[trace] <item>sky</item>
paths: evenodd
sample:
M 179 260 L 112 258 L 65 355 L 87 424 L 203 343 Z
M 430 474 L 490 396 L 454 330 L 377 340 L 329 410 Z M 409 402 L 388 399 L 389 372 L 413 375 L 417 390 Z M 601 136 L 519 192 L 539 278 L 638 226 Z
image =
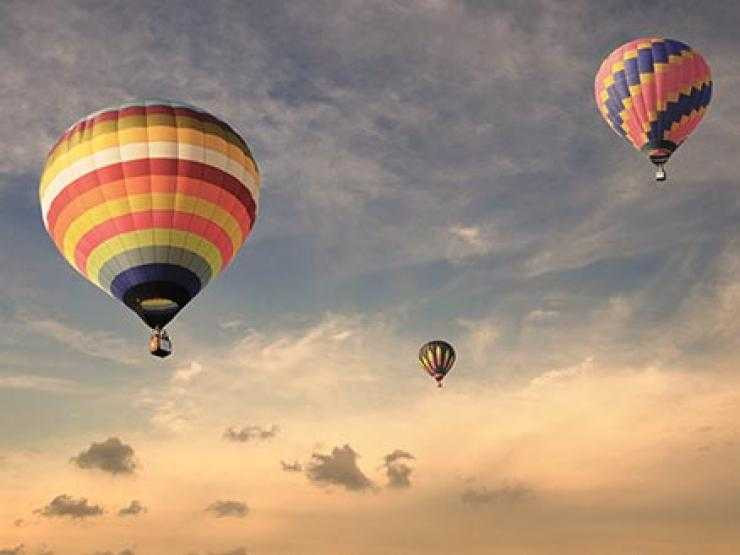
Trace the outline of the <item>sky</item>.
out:
M 38 2 L 0 2 L 0 462 L 0 555 L 122 555 L 728 553 L 740 552 L 740 371 L 740 208 L 735 164 L 740 146 L 740 5 L 726 0 L 702 6 L 692 1 L 402 0 Z M 46 154 L 65 129 L 86 114 L 134 98 L 171 98 L 198 106 L 229 122 L 249 143 L 262 174 L 259 218 L 235 262 L 170 325 L 175 353 L 165 361 L 148 356 L 146 329 L 134 314 L 90 284 L 67 265 L 44 230 L 38 203 L 38 182 Z M 624 42 L 647 34 L 675 38 L 699 50 L 713 70 L 713 98 L 703 122 L 670 160 L 667 183 L 656 186 L 652 164 L 611 131 L 594 106 L 593 78 L 603 58 Z M 423 341 L 444 337 L 456 346 L 458 361 L 440 390 L 420 369 L 416 354 Z

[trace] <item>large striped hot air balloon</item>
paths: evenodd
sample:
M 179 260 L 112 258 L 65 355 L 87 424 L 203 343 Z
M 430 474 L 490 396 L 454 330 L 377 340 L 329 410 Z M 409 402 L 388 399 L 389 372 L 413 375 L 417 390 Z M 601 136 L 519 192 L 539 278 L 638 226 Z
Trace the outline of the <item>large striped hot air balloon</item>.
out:
M 660 181 L 665 179 L 664 165 L 675 150 L 680 146 L 701 120 L 710 101 L 712 88 L 710 69 L 703 57 L 687 45 L 676 40 L 653 37 L 632 40 L 613 51 L 603 62 L 595 78 L 595 97 L 598 108 L 604 118 L 616 133 L 623 137 L 637 149 L 646 153 L 652 162 L 657 165 L 656 179 Z
M 438 387 L 442 387 L 442 381 L 447 374 L 452 368 L 456 359 L 456 354 L 454 349 L 448 342 L 441 340 L 435 340 L 427 343 L 422 346 L 419 352 L 419 360 L 421 365 L 428 374 L 437 381 Z
M 39 192 L 44 225 L 60 252 L 80 274 L 137 313 L 154 332 L 151 345 L 152 354 L 169 355 L 168 338 L 161 330 L 212 280 L 226 268 L 248 236 L 255 221 L 259 191 L 259 170 L 246 143 L 229 125 L 198 108 L 178 102 L 143 99 L 95 112 L 71 126 L 49 152 L 41 179 Z

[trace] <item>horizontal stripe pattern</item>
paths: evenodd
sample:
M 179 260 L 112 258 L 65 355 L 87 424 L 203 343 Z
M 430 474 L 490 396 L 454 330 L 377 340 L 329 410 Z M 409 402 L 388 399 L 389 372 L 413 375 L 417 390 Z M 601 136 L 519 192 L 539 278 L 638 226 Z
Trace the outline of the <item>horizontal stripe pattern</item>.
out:
M 701 55 L 682 42 L 656 37 L 649 37 L 631 41 L 619 47 L 606 58 L 597 72 L 594 85 L 595 100 L 600 113 L 614 131 L 640 150 L 644 151 L 650 156 L 668 156 L 682 143 L 701 120 L 711 99 L 712 81 L 709 67 Z
M 260 177 L 258 167 L 245 141 L 228 125 L 205 111 L 183 103 L 159 100 L 132 102 L 93 113 L 70 127 L 49 152 L 39 186 L 39 195 L 44 225 L 63 256 L 84 276 L 110 294 L 130 304 L 130 297 L 175 290 L 179 308 L 228 265 L 251 232 L 258 209 Z

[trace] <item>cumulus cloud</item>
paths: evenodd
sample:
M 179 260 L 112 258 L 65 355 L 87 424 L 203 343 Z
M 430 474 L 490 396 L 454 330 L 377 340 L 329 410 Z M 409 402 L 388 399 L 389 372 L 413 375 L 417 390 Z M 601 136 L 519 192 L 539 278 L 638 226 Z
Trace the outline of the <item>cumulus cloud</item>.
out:
M 461 495 L 461 499 L 464 504 L 475 506 L 482 506 L 500 504 L 512 504 L 520 502 L 532 496 L 532 489 L 520 484 L 512 486 L 508 485 L 493 489 L 489 489 L 484 486 L 478 489 L 470 488 L 466 489 Z
M 136 463 L 134 459 L 134 451 L 132 447 L 122 443 L 120 439 L 116 437 L 112 437 L 101 443 L 93 442 L 89 449 L 83 451 L 77 456 L 71 458 L 71 462 L 74 462 L 79 468 L 88 469 L 96 468 L 114 475 L 119 474 L 132 474 L 136 467 Z
M 276 425 L 273 425 L 269 428 L 265 428 L 255 425 L 251 425 L 238 429 L 231 427 L 226 430 L 223 435 L 224 439 L 234 442 L 240 442 L 242 443 L 257 439 L 258 440 L 266 440 L 275 437 L 280 428 Z
M 75 499 L 68 495 L 63 494 L 56 497 L 44 508 L 35 510 L 34 513 L 48 518 L 59 517 L 70 517 L 73 519 L 82 519 L 102 515 L 104 511 L 102 507 L 98 505 L 90 505 L 86 498 Z
M 350 491 L 361 491 L 374 488 L 373 482 L 364 475 L 357 465 L 358 454 L 347 444 L 342 447 L 335 447 L 330 455 L 314 453 L 306 468 L 307 477 L 315 484 L 321 486 L 329 486 L 334 485 L 341 486 Z
M 283 471 L 288 472 L 302 472 L 303 468 L 300 462 L 296 461 L 292 463 L 287 463 L 281 460 L 280 462 Z
M 410 487 L 410 475 L 413 470 L 410 466 L 403 462 L 403 460 L 412 460 L 416 458 L 413 455 L 403 450 L 396 450 L 384 457 L 384 466 L 388 480 L 387 487 L 391 488 L 402 489 Z
M 128 506 L 120 509 L 117 514 L 122 517 L 129 516 L 135 516 L 139 514 L 147 512 L 147 508 L 142 505 L 138 500 L 132 500 Z
M 243 518 L 248 514 L 249 510 L 248 506 L 242 502 L 230 500 L 218 500 L 210 505 L 204 510 L 207 512 L 212 512 L 217 518 L 230 517 Z

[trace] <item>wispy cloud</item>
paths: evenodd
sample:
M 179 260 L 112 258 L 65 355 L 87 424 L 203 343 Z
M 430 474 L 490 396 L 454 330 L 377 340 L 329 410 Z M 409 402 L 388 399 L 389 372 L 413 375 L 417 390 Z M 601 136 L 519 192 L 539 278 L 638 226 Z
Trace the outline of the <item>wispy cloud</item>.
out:
M 512 486 L 503 486 L 498 488 L 490 489 L 486 487 L 482 487 L 478 489 L 469 488 L 462 493 L 461 498 L 462 502 L 469 505 L 476 506 L 494 505 L 499 504 L 508 505 L 520 502 L 534 495 L 529 488 L 521 484 Z
M 92 357 L 109 360 L 120 364 L 131 365 L 137 363 L 139 359 L 135 356 L 130 344 L 112 333 L 99 331 L 87 332 L 55 320 L 45 319 L 38 320 L 31 319 L 26 321 L 26 325 L 34 332 L 54 339 L 69 349 Z
M 0 376 L 0 389 L 11 389 L 32 390 L 60 394 L 80 394 L 85 392 L 86 388 L 74 380 L 44 376 L 32 375 L 22 375 Z
M 243 443 L 253 440 L 262 440 L 262 441 L 274 438 L 280 429 L 277 425 L 273 425 L 269 428 L 264 428 L 260 426 L 251 425 L 253 426 L 247 426 L 240 429 L 236 429 L 232 427 L 227 429 L 223 434 L 223 438 L 229 441 Z

